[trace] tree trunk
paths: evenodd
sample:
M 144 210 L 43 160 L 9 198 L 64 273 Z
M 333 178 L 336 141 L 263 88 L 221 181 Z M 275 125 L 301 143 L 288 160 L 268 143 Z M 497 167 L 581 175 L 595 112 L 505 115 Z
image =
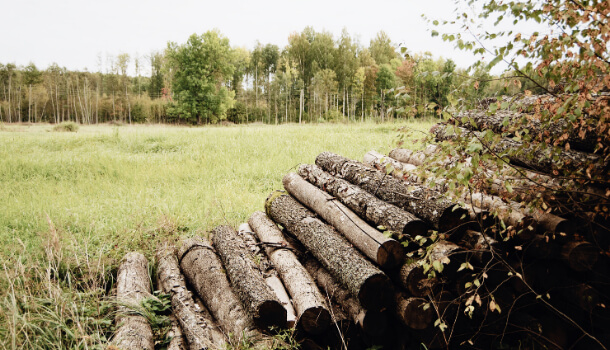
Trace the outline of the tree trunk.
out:
M 186 278 L 209 309 L 216 320 L 220 323 L 226 334 L 233 334 L 237 342 L 244 338 L 259 339 L 263 336 L 256 328 L 252 320 L 243 308 L 237 296 L 232 290 L 221 262 L 208 241 L 201 239 L 187 239 L 179 250 L 178 257 L 181 268 Z
M 330 226 L 322 222 L 310 211 L 282 191 L 276 191 L 267 198 L 265 205 L 268 214 L 273 220 L 282 225 L 297 237 L 300 242 L 339 280 L 360 302 L 367 309 L 379 310 L 391 303 L 393 288 L 387 276 L 363 257 L 342 237 Z
M 359 162 L 350 160 L 341 156 L 328 152 L 323 152 L 316 159 L 316 164 L 331 174 L 345 179 L 353 184 L 358 186 L 379 198 L 410 212 L 428 221 L 441 232 L 447 232 L 467 221 L 468 212 L 454 203 L 444 198 L 441 194 L 415 183 L 403 182 L 388 176 L 381 172 L 366 166 Z
M 313 258 L 309 258 L 303 263 L 309 273 L 315 280 L 320 288 L 324 291 L 329 299 L 343 307 L 353 321 L 361 327 L 364 332 L 370 335 L 381 335 L 385 330 L 388 323 L 387 314 L 382 311 L 365 310 L 357 300 L 345 289 L 338 284 L 327 270 L 323 267 Z
M 335 197 L 361 217 L 378 227 L 381 226 L 387 230 L 396 232 L 400 235 L 404 235 L 414 237 L 418 235 L 426 235 L 429 225 L 412 214 L 382 200 L 354 185 L 342 179 L 335 177 L 324 171 L 315 165 L 304 164 L 299 167 L 298 173 L 309 182 L 326 191 Z
M 325 331 L 330 324 L 330 315 L 329 311 L 325 305 L 324 298 L 307 272 L 298 260 L 295 254 L 290 250 L 285 248 L 288 246 L 284 237 L 275 224 L 263 212 L 254 212 L 248 222 L 266 248 L 266 252 L 282 279 L 292 298 L 298 317 L 298 325 L 309 334 L 319 334 Z
M 174 315 L 170 315 L 171 328 L 168 332 L 166 337 L 171 338 L 170 342 L 167 346 L 167 350 L 188 350 L 188 348 L 182 332 L 182 329 L 178 321 Z
M 417 330 L 422 330 L 431 326 L 434 320 L 434 311 L 432 307 L 428 307 L 425 311 L 423 307 L 428 301 L 427 299 L 412 297 L 408 297 L 404 292 L 397 292 L 395 296 L 395 301 L 396 305 L 395 312 L 397 317 L 403 324 L 409 328 Z
M 508 138 L 501 138 L 497 144 L 492 145 L 488 145 L 494 153 L 507 155 L 511 163 L 528 167 L 534 170 L 550 174 L 554 171 L 581 172 L 590 165 L 594 165 L 598 168 L 598 172 L 608 167 L 608 161 L 601 159 L 599 155 L 572 150 L 559 149 L 556 147 L 534 143 L 526 144 L 520 141 Z M 482 132 L 473 132 L 463 128 L 440 124 L 438 124 L 432 127 L 431 131 L 439 141 L 455 139 L 459 136 L 464 137 L 472 137 L 476 136 L 480 139 L 484 139 Z
M 255 265 L 253 256 L 248 252 L 244 243 L 238 236 L 236 232 L 230 226 L 218 226 L 213 231 L 213 244 L 217 251 L 224 265 L 231 284 L 245 307 L 251 315 L 256 325 L 261 328 L 268 329 L 272 327 L 281 328 L 285 327 L 287 319 L 287 312 L 273 292 L 265 282 L 260 271 Z
M 366 256 L 383 268 L 391 268 L 400 264 L 404 258 L 404 251 L 401 244 L 394 239 L 386 238 L 378 231 L 370 226 L 345 206 L 339 202 L 335 198 L 311 184 L 295 173 L 290 173 L 283 177 L 284 188 L 295 198 L 316 213 L 339 232 Z
M 139 350 L 143 349 L 154 350 L 154 342 L 152 330 L 148 322 L 145 317 L 131 312 L 131 309 L 138 309 L 142 300 L 151 296 L 150 287 L 150 279 L 148 273 L 148 261 L 141 253 L 133 252 L 126 254 L 121 263 L 118 270 L 117 285 L 117 300 L 119 304 L 124 305 L 119 308 L 119 313 L 116 322 L 118 328 L 112 340 L 112 344 L 122 349 L 130 349 Z
M 257 266 L 263 275 L 266 283 L 274 293 L 287 311 L 287 328 L 293 328 L 296 322 L 296 313 L 293 307 L 287 292 L 281 281 L 277 276 L 278 274 L 273 265 L 269 260 L 264 252 L 263 253 L 262 245 L 257 239 L 252 229 L 248 223 L 242 223 L 238 229 L 238 234 L 244 242 L 253 256 Z
M 192 350 L 207 349 L 214 349 L 222 347 L 226 342 L 224 336 L 218 329 L 208 310 L 204 308 L 198 310 L 190 292 L 187 290 L 185 280 L 180 270 L 174 247 L 163 247 L 157 250 L 156 258 L 158 262 L 157 269 L 157 279 L 164 293 L 170 294 L 173 313 L 182 327 L 182 332 L 188 343 L 188 348 Z

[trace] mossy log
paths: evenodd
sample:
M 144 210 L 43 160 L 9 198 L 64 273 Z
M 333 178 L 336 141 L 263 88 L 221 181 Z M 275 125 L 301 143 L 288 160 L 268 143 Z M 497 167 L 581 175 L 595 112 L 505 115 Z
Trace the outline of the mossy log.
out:
M 315 165 L 304 164 L 299 167 L 298 174 L 309 182 L 324 190 L 339 200 L 362 218 L 375 225 L 383 227 L 387 230 L 398 233 L 399 236 L 403 236 L 414 237 L 420 235 L 426 235 L 429 225 L 425 222 L 409 212 L 398 207 L 381 200 L 368 192 L 349 182 L 331 175 Z
M 145 299 L 151 296 L 150 279 L 148 273 L 148 262 L 145 256 L 137 252 L 131 252 L 126 254 L 121 263 L 118 270 L 117 283 L 117 301 L 120 305 L 116 323 L 118 328 L 110 343 L 121 349 L 154 350 L 154 340 L 151 327 L 146 318 L 133 311 L 141 308 L 140 303 Z
M 252 214 L 249 220 L 249 224 L 261 241 L 270 259 L 283 281 L 292 298 L 296 310 L 298 327 L 311 334 L 319 334 L 325 331 L 330 325 L 330 314 L 323 297 L 312 278 L 307 272 L 294 253 L 290 250 L 289 245 L 281 232 L 274 223 L 264 213 L 259 211 Z
M 180 266 L 188 282 L 192 286 L 223 329 L 226 334 L 231 334 L 237 342 L 245 338 L 258 341 L 262 339 L 262 335 L 256 328 L 252 319 L 244 309 L 239 299 L 232 289 L 221 261 L 208 241 L 204 238 L 186 239 L 179 250 L 178 255 Z
M 284 188 L 297 200 L 316 213 L 339 232 L 362 253 L 382 268 L 386 269 L 398 266 L 404 259 L 404 251 L 401 244 L 396 240 L 386 237 L 380 232 L 369 225 L 343 204 L 339 202 L 332 196 L 311 184 L 295 173 L 289 173 L 283 177 Z
M 387 328 L 388 320 L 386 311 L 377 311 L 365 310 L 355 298 L 344 288 L 339 285 L 328 271 L 313 258 L 309 258 L 303 263 L 306 269 L 320 287 L 326 294 L 329 299 L 343 308 L 354 322 L 361 327 L 364 332 L 374 336 L 383 334 Z
M 229 226 L 218 226 L 213 231 L 213 244 L 222 261 L 234 290 L 252 317 L 257 326 L 264 329 L 277 328 L 284 328 L 287 320 L 287 312 L 275 294 L 265 282 L 260 272 L 256 266 L 253 257 L 247 249 L 245 244 L 237 234 L 234 229 Z
M 391 283 L 385 274 L 362 256 L 351 244 L 330 226 L 318 219 L 315 214 L 307 209 L 283 191 L 275 191 L 266 200 L 265 207 L 270 218 L 283 226 L 297 238 L 332 274 L 342 284 L 357 298 L 363 307 L 374 310 L 382 309 L 392 302 L 393 288 Z
M 179 264 L 173 246 L 166 246 L 158 248 L 156 256 L 157 262 L 157 279 L 162 291 L 165 293 L 170 294 L 173 313 L 180 324 L 189 349 L 195 350 L 220 348 L 226 343 L 226 339 L 218 327 L 207 309 L 196 304 L 186 286 L 185 280 L 180 270 Z
M 448 200 L 439 193 L 416 183 L 404 182 L 387 175 L 375 169 L 368 167 L 361 163 L 329 152 L 323 152 L 316 159 L 316 164 L 332 175 L 340 177 L 358 186 L 381 199 L 408 211 L 429 222 L 441 232 L 447 232 L 467 221 L 467 211 L 455 203 Z
M 248 223 L 242 223 L 238 228 L 238 235 L 239 235 L 255 258 L 256 264 L 263 275 L 266 283 L 274 293 L 287 311 L 287 317 L 286 328 L 293 328 L 296 323 L 296 312 L 286 290 L 273 265 L 269 260 L 263 249 L 263 246 L 256 237 L 255 233 Z

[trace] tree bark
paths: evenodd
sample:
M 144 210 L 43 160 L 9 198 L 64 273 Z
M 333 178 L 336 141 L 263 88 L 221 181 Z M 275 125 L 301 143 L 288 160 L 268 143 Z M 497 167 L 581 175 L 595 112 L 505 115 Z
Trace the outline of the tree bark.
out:
M 404 251 L 401 244 L 393 239 L 387 238 L 378 231 L 370 226 L 345 206 L 339 202 L 335 198 L 311 184 L 295 173 L 289 173 L 283 177 L 284 188 L 297 200 L 316 213 L 339 232 L 366 256 L 381 267 L 385 269 L 397 266 L 404 260 Z
M 323 267 L 313 258 L 308 258 L 304 263 L 305 268 L 314 279 L 318 285 L 326 294 L 329 299 L 342 307 L 349 315 L 354 322 L 361 327 L 364 332 L 373 336 L 383 334 L 386 329 L 388 324 L 387 313 L 383 311 L 379 311 L 365 310 L 355 298 L 351 295 L 349 291 L 339 285 L 328 271 Z
M 287 312 L 269 286 L 265 282 L 260 272 L 256 266 L 252 255 L 248 252 L 245 244 L 238 236 L 234 229 L 228 226 L 218 226 L 213 231 L 213 244 L 217 251 L 226 269 L 231 284 L 245 307 L 251 315 L 256 325 L 261 328 L 268 329 L 273 327 L 280 328 L 285 328 L 287 317 Z
M 213 349 L 222 347 L 226 342 L 224 335 L 218 329 L 208 310 L 197 306 L 186 286 L 185 280 L 180 270 L 174 247 L 161 247 L 157 252 L 156 258 L 158 262 L 157 269 L 157 279 L 161 287 L 163 292 L 171 295 L 171 300 L 173 313 L 182 327 L 182 332 L 187 341 L 189 349 L 195 350 L 204 349 Z
M 121 263 L 118 270 L 117 285 L 117 301 L 121 304 L 126 305 L 119 308 L 119 315 L 116 320 L 118 328 L 112 340 L 112 344 L 122 349 L 154 350 L 154 341 L 151 327 L 145 317 L 135 314 L 130 314 L 130 309 L 139 307 L 141 301 L 146 298 L 151 296 L 150 283 L 150 279 L 148 273 L 148 261 L 141 253 L 131 252 L 126 254 Z
M 603 160 L 596 154 L 588 153 L 572 150 L 559 149 L 553 146 L 545 145 L 536 147 L 537 143 L 527 145 L 520 141 L 508 138 L 501 138 L 497 144 L 488 145 L 493 152 L 499 155 L 501 154 L 507 156 L 511 163 L 528 167 L 537 171 L 548 173 L 555 171 L 561 172 L 566 171 L 572 173 L 581 173 L 590 165 L 594 165 L 598 168 L 597 173 L 608 167 L 608 162 Z M 484 138 L 483 132 L 473 132 L 464 128 L 442 124 L 438 124 L 432 127 L 431 131 L 436 137 L 437 141 L 451 140 L 461 137 L 472 137 L 476 136 L 480 139 Z
M 379 310 L 390 304 L 393 291 L 392 285 L 386 275 L 363 257 L 341 236 L 330 226 L 322 222 L 310 211 L 282 191 L 276 191 L 267 198 L 265 205 L 268 214 L 273 220 L 282 225 L 290 232 L 294 234 L 301 243 L 342 283 L 360 302 L 367 309 Z
M 300 166 L 298 171 L 301 176 L 309 182 L 326 191 L 338 199 L 357 214 L 363 218 L 377 226 L 381 226 L 390 231 L 396 232 L 400 235 L 405 235 L 413 237 L 420 235 L 426 235 L 429 225 L 414 215 L 396 206 L 383 201 L 366 191 L 342 179 L 335 177 L 324 171 L 315 165 L 304 164 Z
M 379 198 L 410 212 L 428 221 L 440 231 L 445 232 L 457 227 L 466 221 L 463 217 L 467 217 L 468 212 L 454 203 L 444 198 L 441 194 L 415 183 L 405 182 L 392 178 L 377 170 L 366 166 L 360 163 L 329 152 L 323 152 L 316 159 L 316 164 L 331 174 L 345 179 L 353 184 L 358 186 Z
M 243 338 L 260 339 L 263 335 L 256 329 L 252 320 L 243 308 L 236 294 L 232 290 L 220 260 L 207 240 L 201 239 L 189 239 L 183 242 L 178 254 L 180 266 L 186 278 L 224 330 L 226 334 L 232 334 L 237 343 Z
M 330 313 L 324 302 L 324 298 L 309 275 L 296 256 L 288 247 L 286 240 L 275 224 L 263 212 L 254 212 L 248 222 L 265 246 L 267 254 L 281 277 L 292 298 L 298 317 L 297 326 L 311 334 L 319 334 L 325 331 L 330 325 Z

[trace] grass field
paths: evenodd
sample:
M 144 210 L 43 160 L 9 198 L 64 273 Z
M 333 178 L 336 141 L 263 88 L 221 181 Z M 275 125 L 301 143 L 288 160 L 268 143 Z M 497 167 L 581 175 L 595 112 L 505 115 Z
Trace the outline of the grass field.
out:
M 0 125 L 0 240 L 4 243 L 0 251 L 0 259 L 3 269 L 0 279 L 0 348 L 92 348 L 103 343 L 110 329 L 108 311 L 100 302 L 111 284 L 111 272 L 125 251 L 140 250 L 150 258 L 158 242 L 202 234 L 220 224 L 240 225 L 253 211 L 262 210 L 265 198 L 273 190 L 280 189 L 282 176 L 302 163 L 312 163 L 319 152 L 330 151 L 358 160 L 371 149 L 386 153 L 395 145 L 398 127 L 405 126 L 425 132 L 433 123 L 420 122 L 398 124 L 342 124 L 265 126 L 261 125 L 195 128 L 164 126 L 81 126 L 77 132 L 53 132 L 50 125 Z

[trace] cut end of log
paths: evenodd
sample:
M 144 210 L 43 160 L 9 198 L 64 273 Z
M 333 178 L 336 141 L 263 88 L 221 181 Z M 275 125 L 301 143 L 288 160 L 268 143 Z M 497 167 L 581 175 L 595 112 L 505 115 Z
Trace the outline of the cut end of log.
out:
M 390 280 L 385 274 L 380 273 L 371 276 L 364 282 L 358 295 L 358 299 L 363 307 L 366 309 L 375 310 L 380 310 L 391 305 L 394 292 L 394 288 Z
M 388 240 L 381 244 L 377 252 L 377 262 L 382 268 L 387 269 L 395 267 L 400 265 L 404 261 L 405 255 L 404 250 L 401 243 L 397 241 L 393 240 Z
M 516 237 L 517 238 L 522 241 L 530 241 L 536 236 L 536 232 L 538 227 L 538 223 L 533 217 L 529 216 L 522 217 L 522 219 L 517 228 L 519 232 L 520 231 Z
M 593 244 L 583 241 L 581 242 L 572 242 L 568 243 L 562 247 L 561 255 L 565 262 L 569 265 L 572 270 L 579 272 L 587 271 L 591 270 L 598 260 L 599 254 L 599 250 Z
M 329 312 L 326 308 L 318 306 L 320 307 L 312 307 L 305 310 L 301 316 L 298 321 L 298 326 L 302 328 L 306 332 L 310 334 L 315 335 L 321 334 L 327 330 L 331 323 L 331 316 Z
M 258 313 L 259 317 L 254 317 L 254 321 L 257 326 L 264 329 L 279 328 L 283 328 L 286 326 L 287 318 L 287 312 L 283 305 L 279 301 L 269 300 L 261 303 Z
M 425 329 L 432 325 L 434 314 L 433 308 L 429 307 L 425 311 L 423 307 L 427 302 L 427 299 L 411 297 L 406 298 L 400 294 L 397 298 L 397 307 L 396 311 L 397 315 L 404 325 L 412 329 L 419 330 Z
M 265 201 L 265 212 L 269 217 L 270 215 L 270 209 L 273 202 L 278 198 L 284 196 L 288 196 L 287 192 L 282 190 L 275 190 L 269 195 Z
M 378 336 L 383 334 L 386 330 L 388 326 L 388 312 L 384 310 L 385 311 L 365 311 L 361 312 L 359 316 L 357 321 L 360 326 L 364 332 L 372 336 Z
M 439 219 L 438 226 L 440 232 L 446 232 L 454 229 L 458 227 L 469 220 L 469 214 L 467 210 L 457 205 L 454 205 L 444 210 Z
M 412 237 L 415 237 L 419 235 L 423 236 L 427 236 L 427 232 L 429 228 L 428 224 L 422 220 L 414 220 L 409 222 L 404 226 L 402 234 L 404 235 L 408 235 Z

